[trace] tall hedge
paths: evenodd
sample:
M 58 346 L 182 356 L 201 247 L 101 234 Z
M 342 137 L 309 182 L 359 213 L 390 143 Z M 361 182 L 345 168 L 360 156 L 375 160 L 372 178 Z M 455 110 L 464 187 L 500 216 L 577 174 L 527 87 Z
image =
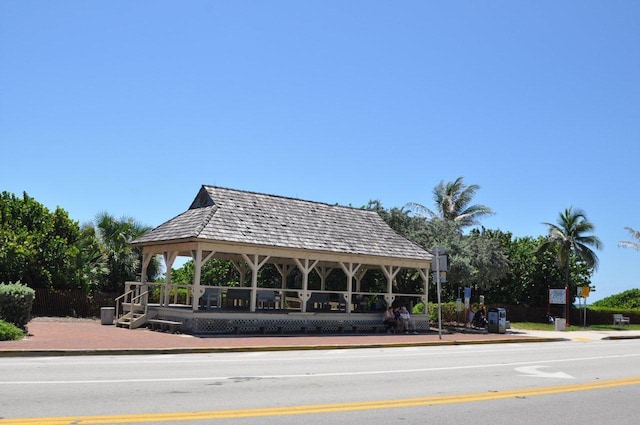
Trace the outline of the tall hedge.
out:
M 0 284 L 0 319 L 12 324 L 26 331 L 26 326 L 30 319 L 31 311 L 35 296 L 35 291 L 27 286 L 19 283 L 12 283 L 8 284 Z

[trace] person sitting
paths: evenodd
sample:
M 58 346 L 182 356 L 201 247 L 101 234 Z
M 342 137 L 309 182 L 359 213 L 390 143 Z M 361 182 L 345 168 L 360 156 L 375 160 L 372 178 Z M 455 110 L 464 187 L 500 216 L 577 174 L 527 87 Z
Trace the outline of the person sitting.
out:
M 395 331 L 398 332 L 400 331 L 401 318 L 400 317 L 400 309 L 399 307 L 395 307 L 393 310 L 396 323 L 396 326 Z
M 415 324 L 411 318 L 406 306 L 402 306 L 399 313 L 399 322 L 398 326 L 400 330 L 404 330 L 405 334 L 410 333 L 410 329 L 413 334 L 418 334 L 416 329 Z
M 487 326 L 487 320 L 484 313 L 484 309 L 483 308 L 479 308 L 475 313 L 473 319 L 473 325 L 474 327 L 483 328 Z
M 383 318 L 383 324 L 384 324 L 387 331 L 387 333 L 392 333 L 394 332 L 397 325 L 396 319 L 394 314 L 393 307 L 388 307 L 388 309 L 384 311 Z

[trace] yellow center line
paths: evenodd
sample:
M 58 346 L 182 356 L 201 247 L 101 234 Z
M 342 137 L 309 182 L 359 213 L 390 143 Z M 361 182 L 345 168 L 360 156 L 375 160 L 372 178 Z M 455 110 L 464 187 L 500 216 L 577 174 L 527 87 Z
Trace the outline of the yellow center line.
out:
M 96 416 L 77 416 L 61 417 L 0 419 L 0 425 L 83 425 L 106 424 L 137 423 L 205 420 L 273 416 L 297 415 L 354 411 L 437 405 L 495 400 L 520 397 L 531 397 L 572 392 L 596 390 L 640 384 L 640 377 L 628 378 L 568 385 L 516 390 L 477 393 L 456 395 L 373 401 L 314 405 L 212 411 L 110 415 Z

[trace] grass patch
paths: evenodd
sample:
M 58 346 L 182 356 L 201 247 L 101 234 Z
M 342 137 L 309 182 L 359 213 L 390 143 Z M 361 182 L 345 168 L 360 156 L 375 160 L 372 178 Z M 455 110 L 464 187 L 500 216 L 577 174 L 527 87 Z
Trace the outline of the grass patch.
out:
M 581 326 L 576 326 L 572 325 L 565 328 L 568 331 L 595 330 L 615 331 L 640 330 L 640 324 L 632 324 L 630 325 L 621 326 L 605 325 L 594 325 L 584 328 Z M 555 325 L 553 324 L 526 322 L 519 322 L 513 323 L 512 321 L 511 325 L 513 328 L 527 330 L 555 331 Z
M 594 325 L 589 327 L 589 329 L 598 330 L 618 330 L 622 331 L 629 330 L 640 330 L 640 324 L 632 324 L 623 326 L 603 325 Z

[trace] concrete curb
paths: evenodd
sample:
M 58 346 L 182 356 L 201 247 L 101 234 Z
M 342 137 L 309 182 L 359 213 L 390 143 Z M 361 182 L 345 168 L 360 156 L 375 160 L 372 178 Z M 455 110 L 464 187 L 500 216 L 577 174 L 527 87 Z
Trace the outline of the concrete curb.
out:
M 570 339 L 562 338 L 528 337 L 518 337 L 520 338 L 504 339 L 470 340 L 410 342 L 347 344 L 301 345 L 230 347 L 209 347 L 175 348 L 111 349 L 77 349 L 59 350 L 55 349 L 15 350 L 8 350 L 0 351 L 0 357 L 31 357 L 96 356 L 137 355 L 191 354 L 256 352 L 328 350 L 374 348 L 391 348 L 437 346 L 478 345 L 514 343 L 524 343 L 568 341 Z
M 607 336 L 602 338 L 602 340 L 623 340 L 640 339 L 640 335 L 626 335 L 628 336 L 622 335 L 618 335 L 614 336 Z

